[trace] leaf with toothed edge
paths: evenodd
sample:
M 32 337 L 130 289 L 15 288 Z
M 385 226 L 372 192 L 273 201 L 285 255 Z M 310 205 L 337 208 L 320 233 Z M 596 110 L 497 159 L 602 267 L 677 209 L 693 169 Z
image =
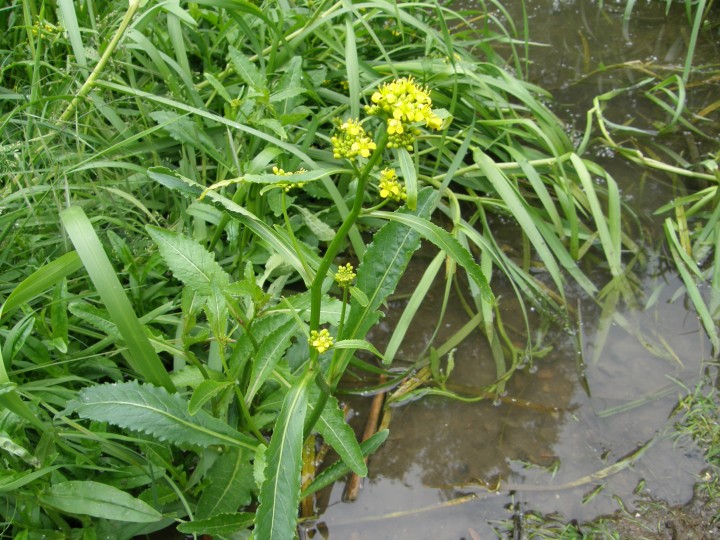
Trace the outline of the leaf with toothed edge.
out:
M 171 394 L 162 388 L 147 384 L 140 384 L 135 381 L 86 387 L 79 392 L 76 400 L 69 401 L 67 409 L 60 414 L 67 415 L 75 411 L 81 418 L 110 423 L 116 426 L 146 433 L 162 441 L 167 441 L 180 446 L 187 445 L 206 447 L 214 445 L 226 445 L 244 447 L 254 450 L 257 445 L 256 440 L 235 430 L 222 421 L 201 410 L 192 415 L 188 412 L 188 401 L 177 394 Z

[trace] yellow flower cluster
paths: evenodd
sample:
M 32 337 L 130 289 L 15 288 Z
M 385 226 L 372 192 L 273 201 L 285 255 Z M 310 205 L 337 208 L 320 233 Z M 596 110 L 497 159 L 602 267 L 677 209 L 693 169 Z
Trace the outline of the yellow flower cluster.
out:
M 321 354 L 325 352 L 332 347 L 333 343 L 333 339 L 330 335 L 328 329 L 323 329 L 318 332 L 317 330 L 312 330 L 310 333 L 309 342 L 312 347 L 317 350 L 317 352 Z
M 366 112 L 371 115 L 379 115 L 384 114 L 388 116 L 388 133 L 403 133 L 404 128 L 401 123 L 415 123 L 424 122 L 427 127 L 436 130 L 441 129 L 442 119 L 432 110 L 432 101 L 427 87 L 417 85 L 413 77 L 404 77 L 382 85 L 371 97 L 372 105 L 366 107 Z
M 347 158 L 352 160 L 359 155 L 364 158 L 370 157 L 372 151 L 376 149 L 376 143 L 369 137 L 360 123 L 358 119 L 349 119 L 341 124 L 338 129 L 338 134 L 331 138 L 331 142 L 333 146 L 334 159 Z
M 298 182 L 294 183 L 290 182 L 284 182 L 276 184 L 280 187 L 286 192 L 287 192 L 294 188 L 301 188 L 304 186 L 304 182 Z M 302 168 L 295 172 L 287 172 L 277 166 L 273 166 L 273 174 L 280 176 L 291 176 L 295 174 L 307 172 Z
M 340 265 L 336 273 L 335 274 L 334 278 L 339 287 L 345 289 L 350 287 L 353 281 L 356 277 L 353 266 L 349 262 L 344 266 Z
M 381 198 L 389 199 L 399 202 L 407 199 L 406 189 L 404 185 L 401 184 L 395 172 L 395 169 L 386 168 L 380 172 L 379 190 Z

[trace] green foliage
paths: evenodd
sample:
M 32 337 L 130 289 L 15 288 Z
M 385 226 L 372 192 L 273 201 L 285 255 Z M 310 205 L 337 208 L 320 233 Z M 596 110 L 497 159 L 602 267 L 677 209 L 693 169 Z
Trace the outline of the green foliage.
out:
M 418 366 L 432 361 L 442 385 L 441 358 L 479 326 L 492 347 L 496 380 L 487 393 L 499 392 L 523 356 L 533 356 L 533 343 L 521 347 L 505 338 L 492 282 L 504 276 L 513 285 L 523 314 L 533 305 L 553 320 L 565 321 L 564 287 L 568 279 L 595 293 L 583 269 L 601 262 L 618 283 L 627 276 L 622 253 L 634 247 L 623 230 L 623 209 L 613 178 L 583 155 L 592 133 L 576 149 L 545 102 L 548 94 L 511 74 L 493 46 L 506 43 L 514 52 L 517 37 L 490 12 L 482 30 L 469 28 L 463 16 L 437 4 L 274 2 L 207 0 L 185 3 L 25 1 L 0 10 L 5 55 L 0 92 L 0 207 L 0 295 L 4 300 L 0 314 L 0 461 L 0 513 L 9 535 L 77 535 L 78 519 L 89 534 L 129 538 L 181 521 L 180 532 L 228 537 L 253 526 L 256 538 L 292 538 L 300 500 L 350 472 L 367 474 L 365 458 L 387 438 L 386 430 L 359 444 L 333 394 L 349 366 L 369 366 L 358 353 L 369 353 L 390 364 L 427 291 L 415 291 L 385 352 L 366 341 L 423 239 L 439 251 L 422 284 L 442 278 L 446 289 L 467 283 L 468 325 L 416 360 Z M 407 145 L 391 149 L 389 119 L 371 111 L 375 92 L 403 79 L 428 106 L 403 119 Z M 315 431 L 341 459 L 301 490 L 302 444 Z M 693 230 L 693 249 L 717 252 L 715 190 L 681 202 L 709 219 L 700 233 Z M 708 276 L 679 234 L 674 253 L 688 269 L 687 288 L 710 333 L 720 294 L 706 308 L 690 282 Z M 335 160 L 332 140 L 352 118 L 363 128 L 366 156 L 356 147 L 353 159 Z M 394 169 L 408 199 L 383 199 L 380 170 Z M 332 279 L 340 261 L 357 266 L 357 283 L 337 284 Z M 517 244 L 503 247 L 496 227 L 509 223 L 517 227 Z M 671 84 L 657 84 L 651 95 L 680 98 Z M 314 347 L 307 338 L 322 330 L 334 347 Z M 672 124 L 685 125 L 681 106 L 669 106 Z M 539 260 L 548 271 L 549 281 L 529 270 Z M 598 101 L 596 120 L 606 133 Z M 510 59 L 520 74 L 523 58 Z M 712 291 L 720 290 L 716 272 Z

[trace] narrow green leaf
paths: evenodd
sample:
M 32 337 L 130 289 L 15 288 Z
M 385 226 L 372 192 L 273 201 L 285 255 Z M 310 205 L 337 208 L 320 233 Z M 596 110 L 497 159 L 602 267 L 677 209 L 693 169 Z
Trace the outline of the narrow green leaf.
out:
M 129 351 L 128 360 L 133 368 L 145 381 L 165 388 L 169 391 L 176 391 L 162 362 L 153 348 L 126 295 L 109 260 L 98 238 L 82 208 L 73 205 L 60 213 L 60 217 L 88 273 L 112 319 L 118 328 Z
M 297 324 L 295 320 L 290 320 L 269 334 L 262 342 L 255 356 L 252 367 L 251 382 L 246 392 L 245 397 L 248 406 L 252 401 L 254 397 L 271 374 L 278 362 L 290 345 L 291 338 L 297 331 Z
M 177 526 L 177 531 L 186 534 L 205 535 L 219 538 L 225 536 L 229 536 L 241 530 L 248 528 L 253 522 L 254 514 L 245 512 L 228 512 L 230 513 L 217 514 L 210 518 L 202 519 L 195 519 L 194 521 L 182 523 Z
M 316 477 L 314 481 L 301 494 L 302 499 L 328 486 L 350 472 L 350 467 L 342 460 L 333 464 Z M 366 457 L 379 448 L 389 435 L 389 430 L 386 429 L 378 432 L 360 444 L 362 455 Z
M 61 20 L 71 44 L 76 61 L 79 67 L 87 70 L 87 61 L 85 51 L 73 1 L 71 0 L 58 0 L 58 6 L 60 10 Z
M 200 410 L 193 416 L 188 411 L 188 402 L 177 394 L 170 394 L 165 389 L 146 384 L 142 385 L 135 381 L 86 387 L 79 392 L 76 400 L 72 400 L 63 414 L 75 412 L 82 418 L 105 422 L 124 428 L 146 433 L 160 440 L 165 440 L 178 445 L 194 445 L 204 447 L 215 445 L 239 446 L 254 450 L 257 444 L 256 440 L 235 430 L 224 422 Z
M 345 420 L 345 416 L 337 401 L 333 396 L 329 396 L 326 404 L 316 425 L 317 430 L 323 438 L 335 451 L 346 465 L 355 473 L 363 477 L 367 475 L 367 469 L 361 449 L 356 439 L 355 433 Z M 319 396 L 319 390 L 314 386 L 311 395 L 309 409 L 314 410 L 316 402 Z
M 562 275 L 556 261 L 547 245 L 527 207 L 527 204 L 513 184 L 497 166 L 490 157 L 478 149 L 473 155 L 475 161 L 484 173 L 517 221 L 542 260 L 562 296 L 564 289 L 562 282 Z
M 494 296 L 481 268 L 474 260 L 472 256 L 450 233 L 427 220 L 413 215 L 381 211 L 371 212 L 371 215 L 381 217 L 391 221 L 395 221 L 407 226 L 418 232 L 422 237 L 430 241 L 464 268 L 479 288 L 486 302 L 494 304 Z
M 302 206 L 295 206 L 300 212 L 306 225 L 318 240 L 326 242 L 332 241 L 335 236 L 336 232 L 319 218 L 314 213 Z
M 384 356 L 369 342 L 365 340 L 359 339 L 346 339 L 335 342 L 334 348 L 341 349 L 364 350 L 370 352 L 385 362 Z
M 287 540 L 293 538 L 295 534 L 297 514 L 300 497 L 300 482 L 302 459 L 303 427 L 308 403 L 308 386 L 313 372 L 307 372 L 289 391 L 285 398 L 266 454 L 267 464 L 264 481 L 260 493 L 260 503 L 255 520 L 255 537 L 264 540 Z
M 195 415 L 202 408 L 205 403 L 219 394 L 235 383 L 226 381 L 203 380 L 197 387 L 193 393 L 188 405 L 188 411 L 191 415 Z
M 399 148 L 397 151 L 399 160 L 399 164 L 405 185 L 407 194 L 407 205 L 410 210 L 415 210 L 417 206 L 418 189 L 417 174 L 413 160 L 409 152 L 404 148 Z
M 73 251 L 63 255 L 38 269 L 20 283 L 7 298 L 0 309 L 0 320 L 9 315 L 21 305 L 35 298 L 67 276 L 82 268 L 83 264 L 77 252 Z
M 94 481 L 69 481 L 55 484 L 39 496 L 39 502 L 67 513 L 85 515 L 106 519 L 131 522 L 154 522 L 162 519 L 162 514 L 146 503 L 114 487 Z

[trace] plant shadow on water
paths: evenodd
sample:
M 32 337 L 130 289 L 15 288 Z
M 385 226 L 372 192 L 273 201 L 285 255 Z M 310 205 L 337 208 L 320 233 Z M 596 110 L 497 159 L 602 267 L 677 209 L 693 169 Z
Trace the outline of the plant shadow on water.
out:
M 553 328 L 542 335 L 543 344 L 553 346 L 550 354 L 514 374 L 507 386 L 507 396 L 523 402 L 494 404 L 487 400 L 469 404 L 430 396 L 394 408 L 389 439 L 371 459 L 369 476 L 356 503 L 342 503 L 343 485 L 337 484 L 321 503 L 321 514 L 308 536 L 335 538 L 465 538 L 471 529 L 484 539 L 494 537 L 493 521 L 506 520 L 529 509 L 582 521 L 613 512 L 639 498 L 638 492 L 674 505 L 688 502 L 705 461 L 693 443 L 671 439 L 672 414 L 681 394 L 701 380 L 712 349 L 694 310 L 674 296 L 683 284 L 657 247 L 662 234 L 661 220 L 651 215 L 675 189 L 663 173 L 642 171 L 599 146 L 595 157 L 613 174 L 623 190 L 623 199 L 637 214 L 641 264 L 634 265 L 638 306 L 619 304 L 605 311 L 592 300 L 574 292 L 581 322 L 576 330 Z M 687 22 L 680 17 L 663 17 L 664 4 L 637 9 L 624 29 L 621 9 L 584 2 L 565 3 L 534 1 L 528 5 L 532 40 L 550 44 L 551 48 L 531 47 L 530 79 L 551 90 L 558 100 L 552 107 L 573 129 L 582 130 L 593 97 L 612 88 L 629 86 L 642 76 L 639 65 L 682 63 L 687 37 Z M 466 396 L 493 382 L 494 370 L 490 350 L 479 331 L 459 346 L 447 388 Z M 442 304 L 442 283 L 421 308 L 397 358 L 414 359 L 423 354 Z M 610 115 L 625 115 L 636 125 L 649 124 L 652 113 L 630 94 L 614 103 Z M 456 298 L 450 301 L 436 343 L 440 343 L 468 320 Z M 503 292 L 503 283 L 493 283 L 506 322 L 522 317 Z M 422 260 L 413 262 L 402 285 L 411 291 L 424 270 Z M 382 324 L 389 332 L 403 308 L 397 301 Z M 716 45 L 697 48 L 695 62 L 715 58 Z M 621 69 L 591 73 L 594 68 L 638 60 Z M 702 88 L 687 99 L 708 103 Z M 372 338 L 382 350 L 384 337 L 377 333 Z M 596 284 L 607 281 L 601 269 L 597 271 Z M 518 5 L 508 10 L 521 21 Z M 512 242 L 514 231 L 499 234 Z M 678 136 L 681 145 L 692 144 Z

